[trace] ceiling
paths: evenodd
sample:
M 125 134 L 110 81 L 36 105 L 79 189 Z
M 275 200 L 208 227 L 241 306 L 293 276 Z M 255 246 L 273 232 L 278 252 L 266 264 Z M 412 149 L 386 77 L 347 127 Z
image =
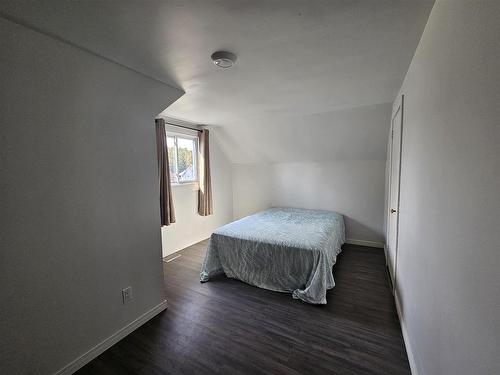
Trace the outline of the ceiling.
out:
M 0 14 L 59 37 L 162 81 L 183 89 L 187 93 L 162 114 L 196 123 L 226 126 L 237 122 L 250 125 L 257 118 L 300 115 L 328 112 L 336 109 L 392 102 L 402 82 L 433 4 L 433 0 L 328 0 L 324 1 L 306 0 L 267 0 L 119 1 L 71 1 L 59 0 L 37 1 L 0 1 Z M 210 61 L 211 53 L 219 49 L 227 49 L 238 54 L 237 64 L 229 70 L 218 69 Z
M 365 160 L 376 161 L 386 161 L 388 131 L 390 123 L 391 104 L 382 104 L 372 105 L 302 116 L 280 116 L 264 120 L 257 120 L 250 126 L 236 124 L 231 126 L 223 127 L 211 127 L 217 142 L 232 163 L 243 164 L 301 162 L 308 161 L 312 162 Z

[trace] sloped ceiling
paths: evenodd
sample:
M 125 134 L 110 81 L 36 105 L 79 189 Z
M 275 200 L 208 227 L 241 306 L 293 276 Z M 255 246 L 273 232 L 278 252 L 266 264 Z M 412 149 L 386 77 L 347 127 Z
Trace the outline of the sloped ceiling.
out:
M 321 120 L 316 130 L 329 126 L 328 117 L 335 110 L 392 102 L 402 82 L 433 4 L 433 0 L 404 1 L 398 0 L 301 0 L 275 1 L 271 0 L 121 1 L 65 1 L 61 0 L 37 1 L 0 1 L 0 13 L 4 16 L 66 40 L 166 83 L 182 88 L 186 94 L 164 111 L 162 115 L 191 122 L 212 125 L 232 162 L 255 162 L 257 142 L 264 149 L 262 132 L 268 129 L 284 131 L 287 125 L 298 128 L 313 126 L 316 120 Z M 229 49 L 238 55 L 237 65 L 227 70 L 218 69 L 210 61 L 211 52 L 219 49 Z M 357 132 L 334 121 L 331 126 L 350 138 Z M 285 152 L 279 155 L 270 154 L 259 159 L 273 161 L 286 159 Z M 332 151 L 331 157 L 365 157 L 344 152 Z M 324 157 L 312 147 L 310 160 Z M 378 147 L 385 150 L 385 144 Z
M 386 148 L 388 132 L 390 122 L 391 104 L 380 104 L 371 106 L 365 106 L 310 115 L 294 116 L 282 116 L 257 120 L 250 126 L 238 123 L 225 127 L 209 127 L 215 130 L 213 134 L 225 152 L 230 155 L 233 163 L 275 163 L 313 161 L 370 160 L 384 161 L 386 157 Z

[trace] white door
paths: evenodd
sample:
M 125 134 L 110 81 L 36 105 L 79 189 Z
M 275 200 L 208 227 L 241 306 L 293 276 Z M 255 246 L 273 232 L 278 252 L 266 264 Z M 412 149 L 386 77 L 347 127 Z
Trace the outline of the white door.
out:
M 391 128 L 391 135 L 390 140 L 391 144 L 390 151 L 390 172 L 389 187 L 390 185 L 388 204 L 388 248 L 387 250 L 389 271 L 392 279 L 393 287 L 395 284 L 397 264 L 398 240 L 399 210 L 400 192 L 401 162 L 402 133 L 403 119 L 403 109 L 404 97 L 401 97 L 401 102 L 392 119 Z

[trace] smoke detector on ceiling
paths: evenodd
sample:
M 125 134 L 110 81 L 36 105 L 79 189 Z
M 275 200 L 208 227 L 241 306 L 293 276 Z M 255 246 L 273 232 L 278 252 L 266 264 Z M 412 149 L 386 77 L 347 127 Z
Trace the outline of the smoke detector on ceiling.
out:
M 221 68 L 229 68 L 233 66 L 235 64 L 236 60 L 236 56 L 234 53 L 227 51 L 215 51 L 211 56 L 211 58 L 215 65 Z

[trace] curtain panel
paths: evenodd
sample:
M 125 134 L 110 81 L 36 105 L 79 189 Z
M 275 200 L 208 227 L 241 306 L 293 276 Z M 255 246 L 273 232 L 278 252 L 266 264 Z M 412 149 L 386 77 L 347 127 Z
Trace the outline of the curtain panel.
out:
M 155 119 L 156 127 L 156 138 L 157 146 L 158 168 L 159 174 L 160 196 L 160 204 L 161 226 L 167 226 L 175 222 L 175 214 L 172 197 L 172 189 L 170 179 L 170 174 L 168 154 L 165 120 L 161 119 Z
M 210 161 L 209 148 L 209 132 L 207 129 L 203 129 L 199 134 L 199 181 L 198 204 L 198 213 L 202 216 L 207 216 L 213 214 L 212 192 L 211 183 Z

